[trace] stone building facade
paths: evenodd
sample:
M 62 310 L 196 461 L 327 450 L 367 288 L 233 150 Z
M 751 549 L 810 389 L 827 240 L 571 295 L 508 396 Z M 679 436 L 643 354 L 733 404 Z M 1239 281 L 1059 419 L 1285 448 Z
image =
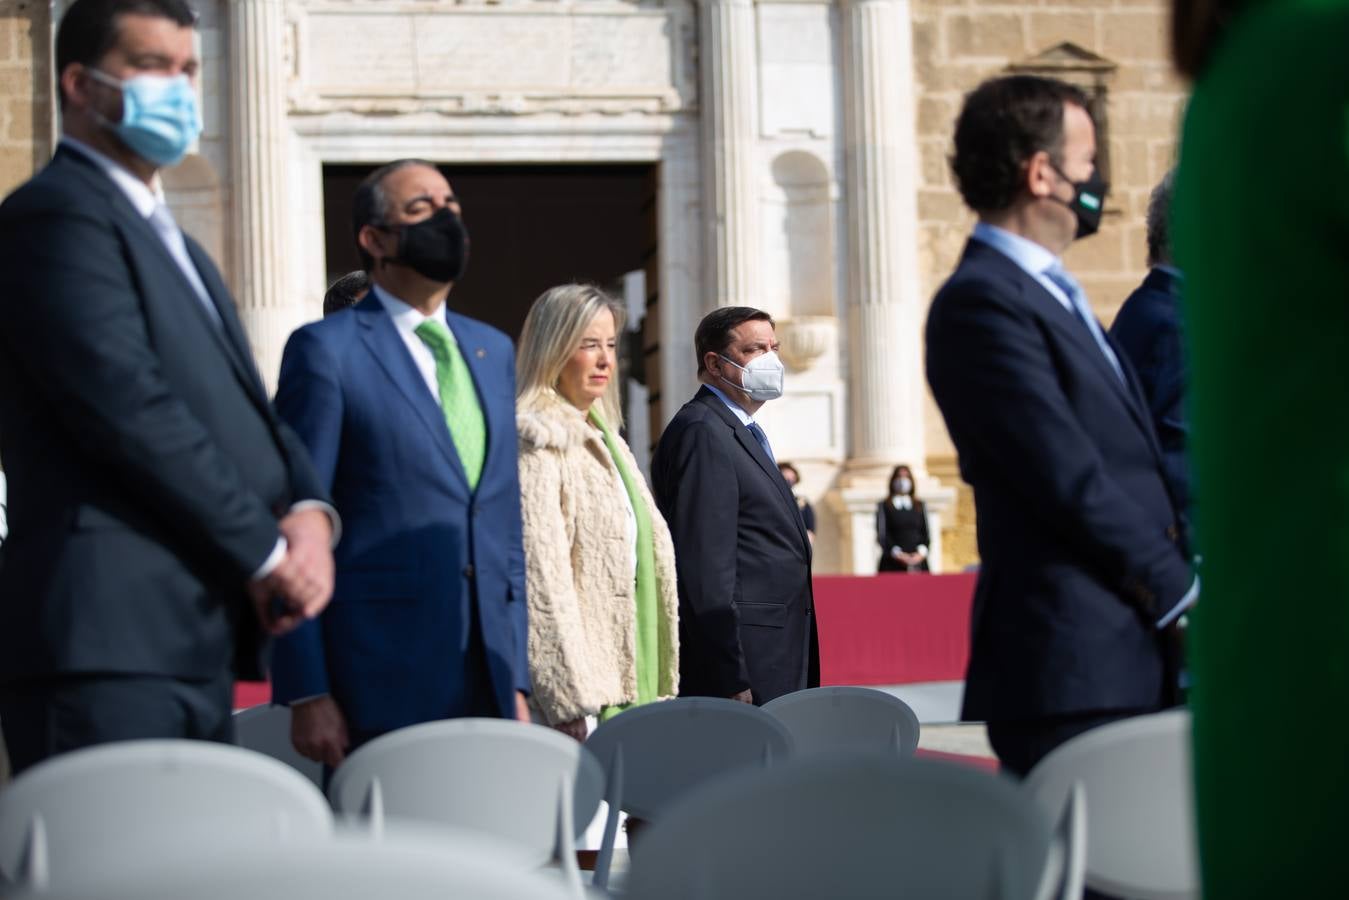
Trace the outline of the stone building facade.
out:
M 324 287 L 333 273 L 324 188 L 336 167 L 370 167 L 396 157 L 419 156 L 452 166 L 518 166 L 524 180 L 539 166 L 648 165 L 653 202 L 642 226 L 652 232 L 652 253 L 631 272 L 612 272 L 641 328 L 632 360 L 645 376 L 629 406 L 635 445 L 647 443 L 696 387 L 691 336 L 698 319 L 715 305 L 754 304 L 779 318 L 788 392 L 760 415 L 779 458 L 795 461 L 822 520 L 816 546 L 818 571 L 874 572 L 872 513 L 891 465 L 912 464 L 933 517 L 940 568 L 951 572 L 977 560 L 972 502 L 923 379 L 921 333 L 929 297 L 956 260 L 972 222 L 952 186 L 947 166 L 951 128 L 963 94 L 987 76 L 1016 69 L 1060 75 L 1089 89 L 1099 117 L 1112 192 L 1101 233 L 1066 255 L 1105 321 L 1144 274 L 1143 214 L 1148 192 L 1172 161 L 1184 93 L 1166 63 L 1166 0 L 331 0 L 197 0 L 206 131 L 192 155 L 163 178 L 173 212 L 227 271 L 264 376 L 274 380 L 284 339 L 297 326 L 318 316 Z M 51 43 L 63 0 L 0 0 L 0 188 L 7 191 L 33 173 L 52 147 Z

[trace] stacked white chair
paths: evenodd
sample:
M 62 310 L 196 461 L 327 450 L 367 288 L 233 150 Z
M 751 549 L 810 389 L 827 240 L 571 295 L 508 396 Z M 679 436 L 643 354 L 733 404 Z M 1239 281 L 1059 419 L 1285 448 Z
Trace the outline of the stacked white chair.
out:
M 752 705 L 716 698 L 683 698 L 644 705 L 624 712 L 598 727 L 586 743 L 606 772 L 609 812 L 596 865 L 594 884 L 607 888 L 620 810 L 645 820 L 657 820 L 671 804 L 702 783 L 730 771 L 766 767 L 784 761 L 792 751 L 792 735 L 775 717 Z
M 233 719 L 235 734 L 235 744 L 273 758 L 294 768 L 321 790 L 323 764 L 304 757 L 294 748 L 291 738 L 291 711 L 289 707 L 264 704 L 235 712 Z
M 1113 896 L 1150 900 L 1181 900 L 1200 896 L 1190 745 L 1191 716 L 1185 709 L 1122 720 L 1087 732 L 1052 751 L 1027 777 L 1024 788 L 1046 809 L 1057 809 L 1074 783 L 1085 788 L 1087 808 L 1086 886 Z
M 368 900 L 385 897 L 400 900 L 444 900 L 448 898 L 473 898 L 477 900 L 563 900 L 573 895 L 557 879 L 526 869 L 513 869 L 488 849 L 468 841 L 451 846 L 409 840 L 375 842 L 356 836 L 332 838 L 324 842 L 301 841 L 285 846 L 264 846 L 251 849 L 229 848 L 200 861 L 169 857 L 139 871 L 117 873 L 114 877 L 68 885 L 49 892 L 14 893 L 13 900 L 239 900 Z
M 888 750 L 900 756 L 912 756 L 917 749 L 920 735 L 919 719 L 906 702 L 885 692 L 865 687 L 820 687 L 787 694 L 770 701 L 762 708 L 783 723 L 793 736 L 795 757 L 822 752 Z
M 704 784 L 650 827 L 633 849 L 628 893 L 643 900 L 694 897 L 711 900 L 751 897 L 796 898 L 923 898 L 927 900 L 1041 900 L 1070 896 L 1074 886 L 1064 885 L 1066 860 L 1051 819 L 1009 780 L 957 764 L 873 754 L 817 754 L 766 770 L 738 772 Z
M 199 861 L 234 847 L 254 849 L 297 841 L 330 838 L 333 828 L 332 814 L 320 791 L 291 768 L 267 757 L 235 747 L 196 741 L 149 740 L 111 743 L 58 756 L 30 768 L 0 792 L 0 882 L 46 890 L 87 883 L 91 876 L 113 876 L 155 867 L 172 860 Z
M 575 839 L 594 817 L 605 787 L 601 766 L 581 744 L 553 729 L 497 719 L 459 719 L 414 725 L 377 738 L 353 753 L 335 772 L 328 792 L 335 811 L 366 815 L 377 832 L 384 822 L 417 821 L 471 829 L 499 837 L 522 849 L 526 869 L 559 860 L 567 887 L 574 894 L 583 893 L 575 853 Z

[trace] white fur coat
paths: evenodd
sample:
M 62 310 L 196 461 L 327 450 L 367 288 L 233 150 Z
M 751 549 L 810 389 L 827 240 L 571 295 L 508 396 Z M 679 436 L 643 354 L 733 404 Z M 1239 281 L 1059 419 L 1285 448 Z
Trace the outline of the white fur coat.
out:
M 534 704 L 550 725 L 598 713 L 602 707 L 636 700 L 636 619 L 632 540 L 624 484 L 601 435 L 576 408 L 558 397 L 517 412 L 529 615 L 528 650 Z M 673 545 L 668 531 L 627 445 L 619 440 L 630 472 L 637 480 L 652 521 L 659 615 L 666 619 L 661 630 L 670 636 L 657 661 L 661 696 L 676 695 L 678 676 L 678 607 Z

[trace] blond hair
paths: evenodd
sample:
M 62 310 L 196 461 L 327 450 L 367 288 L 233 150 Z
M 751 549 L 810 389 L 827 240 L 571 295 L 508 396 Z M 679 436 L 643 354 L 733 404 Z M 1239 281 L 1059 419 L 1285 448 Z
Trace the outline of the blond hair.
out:
M 559 396 L 557 388 L 561 373 L 580 346 L 584 333 L 598 314 L 607 309 L 613 314 L 616 338 L 622 338 L 626 313 L 619 303 L 593 284 L 567 284 L 551 288 L 537 298 L 527 315 L 517 350 L 517 407 L 522 410 L 534 408 Z M 621 389 L 617 368 L 603 395 L 596 400 L 597 409 L 609 427 L 616 431 L 622 427 Z

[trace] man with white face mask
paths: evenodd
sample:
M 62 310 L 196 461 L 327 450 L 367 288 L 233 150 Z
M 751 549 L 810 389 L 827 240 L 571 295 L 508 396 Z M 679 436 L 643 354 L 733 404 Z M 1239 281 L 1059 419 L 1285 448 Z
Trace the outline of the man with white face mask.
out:
M 226 285 L 204 250 L 178 228 L 158 189 L 157 171 L 180 160 L 202 130 L 195 89 L 194 14 L 181 0 L 77 0 L 65 12 L 55 45 L 64 137 L 50 165 L 7 198 L 0 210 L 0 449 L 12 487 L 8 511 L 11 533 L 0 569 L 0 717 L 15 772 L 51 755 L 107 741 L 136 738 L 190 738 L 230 741 L 233 674 L 256 674 L 262 628 L 278 634 L 319 613 L 332 593 L 335 517 L 305 449 L 272 412 Z
M 780 474 L 768 437 L 753 417 L 765 403 L 782 395 L 783 371 L 771 316 L 749 307 L 725 307 L 705 316 L 694 335 L 701 389 L 674 417 L 662 434 L 651 468 L 655 499 L 671 530 L 675 547 L 680 599 L 681 693 L 686 696 L 717 696 L 758 704 L 819 683 L 818 647 L 813 608 L 810 543 L 790 487 Z

